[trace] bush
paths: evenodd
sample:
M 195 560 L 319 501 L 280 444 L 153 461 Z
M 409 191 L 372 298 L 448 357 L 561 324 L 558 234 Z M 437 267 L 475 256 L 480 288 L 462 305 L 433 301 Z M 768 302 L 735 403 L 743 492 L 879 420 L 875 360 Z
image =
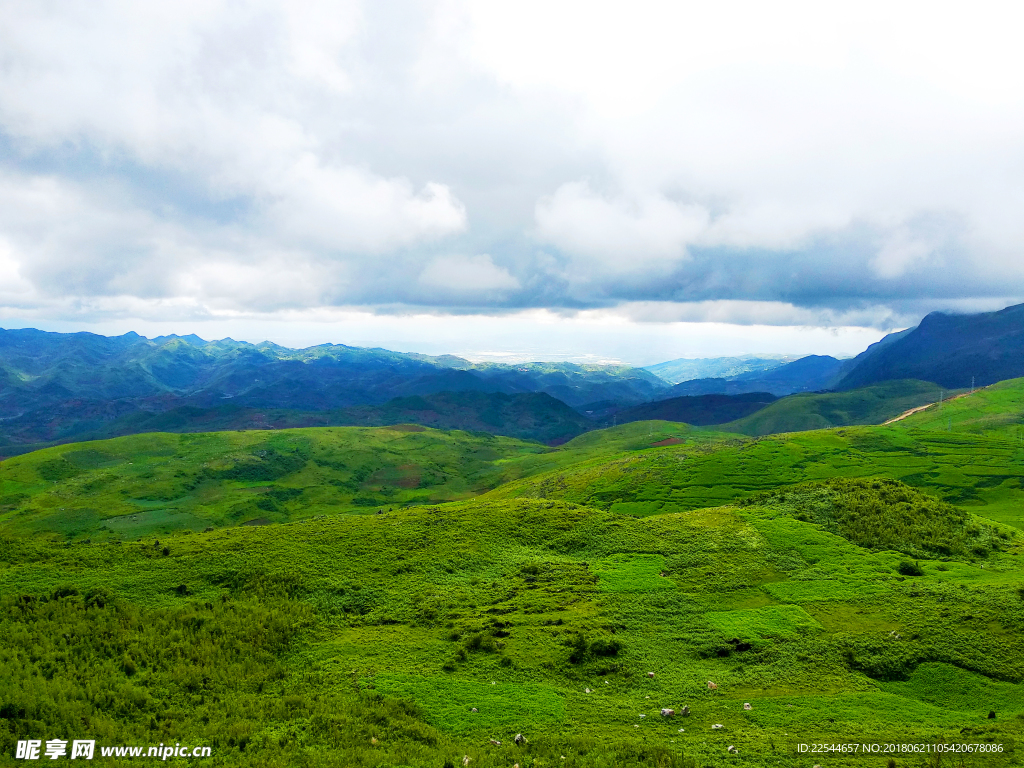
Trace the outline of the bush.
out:
M 615 638 L 599 638 L 590 643 L 590 651 L 597 656 L 614 656 L 618 654 L 622 647 L 621 642 Z
M 918 563 L 908 560 L 902 560 L 897 567 L 897 572 L 905 576 L 920 576 L 924 575 L 924 572 Z
M 895 550 L 916 558 L 958 557 L 962 559 L 986 557 L 1001 539 L 993 526 L 972 522 L 971 516 L 962 510 L 898 481 L 887 479 L 850 479 L 840 478 L 818 483 L 810 483 L 755 495 L 743 501 L 743 505 L 765 505 L 777 507 L 801 521 L 813 523 L 862 547 L 879 550 Z

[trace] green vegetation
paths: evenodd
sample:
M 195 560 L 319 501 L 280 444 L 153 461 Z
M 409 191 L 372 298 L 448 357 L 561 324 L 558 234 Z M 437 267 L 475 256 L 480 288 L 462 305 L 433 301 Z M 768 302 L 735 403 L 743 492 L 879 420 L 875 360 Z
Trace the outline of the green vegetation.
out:
M 879 424 L 908 410 L 938 400 L 940 395 L 939 386 L 928 382 L 911 380 L 885 382 L 850 391 L 791 395 L 775 402 L 751 415 L 725 425 L 720 425 L 717 429 L 755 436 L 856 425 Z
M 389 428 L 338 428 L 172 435 L 148 434 L 53 448 L 6 460 L 0 466 L 0 529 L 17 533 L 53 532 L 86 538 L 129 538 L 182 529 L 198 531 L 213 526 L 283 522 L 321 514 L 371 513 L 412 504 L 431 504 L 470 497 L 499 483 L 504 459 L 548 452 L 544 446 L 486 434 L 446 433 L 410 425 Z
M 966 391 L 954 399 L 948 399 L 906 417 L 895 424 L 901 429 L 956 432 L 998 437 L 1020 444 L 1024 437 L 1024 379 L 1013 379 L 994 384 L 971 393 Z
M 590 450 L 581 461 L 524 477 L 496 488 L 486 498 L 551 498 L 608 509 L 619 502 L 657 502 L 661 514 L 736 502 L 758 493 L 792 485 L 837 477 L 897 479 L 947 502 L 1001 523 L 1024 529 L 1024 446 L 1015 441 L 973 433 L 912 430 L 898 423 L 889 427 L 858 427 L 795 433 L 748 439 L 692 430 L 662 443 L 662 447 L 632 450 L 603 455 L 595 448 L 603 433 L 589 433 L 567 444 L 567 448 L 583 440 Z M 628 424 L 638 439 L 645 423 Z M 608 440 L 616 446 L 628 443 L 613 435 Z
M 558 449 L 480 433 L 403 428 L 329 428 L 185 435 L 155 434 L 52 448 L 0 463 L 0 753 L 10 755 L 21 738 L 96 738 L 101 744 L 199 744 L 212 746 L 211 766 L 687 766 L 811 766 L 799 742 L 1000 743 L 1004 751 L 934 761 L 896 756 L 896 766 L 1020 765 L 1024 718 L 1024 449 L 1003 428 L 944 430 L 914 425 L 919 414 L 887 427 L 854 427 L 753 438 L 666 422 L 639 422 L 580 436 Z M 882 768 L 889 758 L 833 755 L 816 760 L 823 765 Z
M 926 495 L 897 481 L 885 479 L 867 480 L 835 479 L 822 483 L 806 485 L 757 495 L 744 500 L 743 504 L 775 507 L 795 516 L 799 520 L 811 522 L 860 546 L 874 549 L 899 551 L 919 557 L 950 556 L 960 558 L 987 557 L 990 551 L 1002 548 L 1009 535 L 993 526 L 976 523 L 963 511 Z M 919 567 L 910 564 L 906 575 L 921 575 Z

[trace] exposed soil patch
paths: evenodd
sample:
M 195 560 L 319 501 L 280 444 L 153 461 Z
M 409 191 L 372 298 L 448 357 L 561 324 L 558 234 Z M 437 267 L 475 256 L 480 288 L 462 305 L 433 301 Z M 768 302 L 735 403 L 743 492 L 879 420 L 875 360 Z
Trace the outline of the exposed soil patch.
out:
M 682 439 L 675 437 L 671 437 L 651 444 L 652 447 L 658 447 L 676 445 L 682 443 Z

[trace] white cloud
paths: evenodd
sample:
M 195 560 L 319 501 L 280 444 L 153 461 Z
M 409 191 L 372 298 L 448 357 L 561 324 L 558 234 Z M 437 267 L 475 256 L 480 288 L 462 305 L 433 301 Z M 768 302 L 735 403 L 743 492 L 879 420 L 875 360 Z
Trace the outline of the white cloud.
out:
M 687 244 L 693 241 L 708 226 L 708 211 L 703 206 L 677 203 L 657 193 L 649 193 L 636 196 L 619 195 L 611 198 L 595 193 L 586 182 L 570 182 L 559 187 L 554 194 L 539 201 L 536 210 L 538 236 L 584 262 L 577 271 L 593 273 L 599 276 L 641 272 L 662 272 L 685 257 Z

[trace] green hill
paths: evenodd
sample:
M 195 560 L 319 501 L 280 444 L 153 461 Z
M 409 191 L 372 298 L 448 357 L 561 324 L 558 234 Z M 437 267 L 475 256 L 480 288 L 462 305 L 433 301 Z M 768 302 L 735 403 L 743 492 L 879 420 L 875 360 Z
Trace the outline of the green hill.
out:
M 51 448 L 0 462 L 0 530 L 21 533 L 52 531 L 79 537 L 132 537 L 180 529 L 199 530 L 212 526 L 276 523 L 327 514 L 366 513 L 412 504 L 431 504 L 467 498 L 499 484 L 502 460 L 547 452 L 544 446 L 491 435 L 436 431 L 413 425 L 401 425 L 389 428 L 337 428 L 186 434 L 147 434 Z
M 968 432 L 1019 441 L 1024 437 L 1024 379 L 1011 379 L 969 392 L 909 415 L 894 424 L 899 428 L 913 430 Z
M 907 424 L 927 411 L 889 426 L 860 426 L 754 438 L 667 422 L 638 422 L 582 435 L 556 449 L 503 437 L 413 426 L 141 435 L 52 448 L 0 462 L 0 752 L 11 756 L 19 739 L 95 738 L 98 745 L 209 745 L 209 765 L 469 767 L 556 766 L 705 768 L 712 765 L 886 767 L 890 755 L 834 754 L 818 758 L 798 750 L 800 744 L 981 744 L 986 751 L 962 761 L 965 766 L 1020 765 L 1024 701 L 1024 447 L 1000 429 L 946 431 Z M 979 394 L 953 403 L 985 414 Z M 896 766 L 927 765 L 899 753 Z M 1014 397 L 985 389 L 990 404 Z
M 989 518 L 1024 529 L 1024 447 L 1018 442 L 979 434 L 919 431 L 890 427 L 855 427 L 784 434 L 753 439 L 734 437 L 730 440 L 717 433 L 712 440 L 683 436 L 660 446 L 611 454 L 592 453 L 588 459 L 509 482 L 488 493 L 486 498 L 525 498 L 558 499 L 632 515 L 662 514 L 736 502 L 758 493 L 805 482 L 826 480 L 835 477 L 884 477 L 896 479 Z M 576 439 L 596 443 L 602 434 L 596 431 Z M 629 425 L 637 431 L 643 428 L 643 422 Z
M 606 416 L 599 422 L 608 427 L 610 423 L 626 423 L 636 421 L 661 420 L 681 422 L 697 426 L 717 425 L 734 421 L 758 411 L 777 400 L 776 396 L 763 392 L 737 395 L 725 395 L 715 394 L 696 396 L 684 396 L 660 400 L 616 411 L 611 419 Z
M 166 536 L 134 543 L 74 543 L 60 548 L 16 538 L 0 545 L 0 669 L 3 722 L 0 750 L 12 755 L 16 738 L 95 737 L 102 744 L 210 745 L 213 765 L 422 766 L 458 765 L 715 766 L 734 764 L 732 745 L 745 765 L 806 765 L 797 743 L 840 742 L 961 742 L 1002 744 L 1004 751 L 977 765 L 1014 765 L 1024 709 L 1024 646 L 1019 595 L 1020 548 L 991 555 L 985 564 L 923 561 L 919 576 L 904 577 L 900 553 L 868 550 L 768 506 L 710 509 L 638 519 L 561 502 L 526 500 L 420 507 L 381 516 L 340 516 L 281 525 Z M 885 760 L 835 756 L 829 765 L 883 765 Z M 659 709 L 687 706 L 689 717 L 662 718 Z
M 907 410 L 940 399 L 940 390 L 936 385 L 921 381 L 905 380 L 887 382 L 850 391 L 791 395 L 773 403 L 747 417 L 716 427 L 720 430 L 731 431 L 754 436 L 855 425 L 878 424 L 895 417 Z
M 470 391 L 466 392 L 441 392 L 393 399 L 381 405 L 363 405 L 325 411 L 242 407 L 231 403 L 209 408 L 179 406 L 168 410 L 146 411 L 132 410 L 117 417 L 96 413 L 95 408 L 78 403 L 45 415 L 46 425 L 41 425 L 37 414 L 10 420 L 4 425 L 8 442 L 0 448 L 9 456 L 41 449 L 74 436 L 80 442 L 151 432 L 203 432 L 254 429 L 281 429 L 320 426 L 385 426 L 404 423 L 415 423 L 435 428 L 481 431 L 547 443 L 562 442 L 595 427 L 594 423 L 560 401 L 544 393 L 503 394 Z M 42 440 L 35 444 L 21 440 Z M 97 407 L 105 413 L 108 409 L 101 405 Z

